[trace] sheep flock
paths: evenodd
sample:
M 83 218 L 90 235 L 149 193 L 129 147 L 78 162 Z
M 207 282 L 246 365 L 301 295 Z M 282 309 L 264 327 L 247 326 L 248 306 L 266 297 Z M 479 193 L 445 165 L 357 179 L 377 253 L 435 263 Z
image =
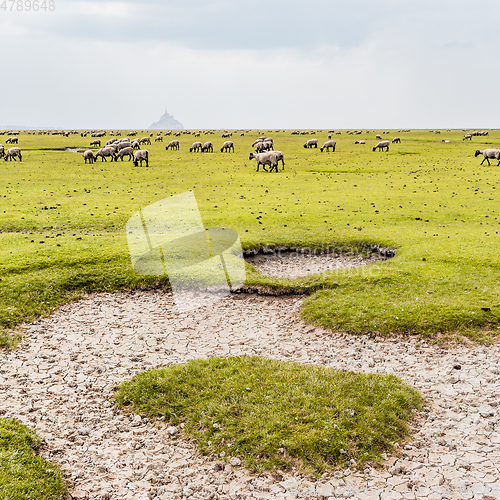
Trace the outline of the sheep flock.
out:
M 261 169 L 267 172 L 279 172 L 279 163 L 285 169 L 285 156 L 283 151 L 275 149 L 274 139 L 270 135 L 257 131 L 259 137 L 254 140 L 245 156 L 241 156 L 250 142 L 242 138 L 251 134 L 252 130 L 200 130 L 196 131 L 182 130 L 155 131 L 141 132 L 132 129 L 128 132 L 97 130 L 78 131 L 74 130 L 51 131 L 41 130 L 23 131 L 15 130 L 0 130 L 0 136 L 7 135 L 4 141 L 5 145 L 17 145 L 8 149 L 0 143 L 0 157 L 7 161 L 23 161 L 22 151 L 23 135 L 59 135 L 68 138 L 78 134 L 81 138 L 87 138 L 87 149 L 77 149 L 83 154 L 84 164 L 93 164 L 98 161 L 103 162 L 127 161 L 137 167 L 141 166 L 150 167 L 151 152 L 143 147 L 163 142 L 166 137 L 167 143 L 164 147 L 163 158 L 188 150 L 192 154 L 237 154 L 238 157 L 256 161 L 256 173 Z M 359 129 L 353 130 L 321 130 L 291 130 L 291 136 L 319 136 L 306 139 L 303 148 L 307 151 L 306 156 L 318 154 L 315 151 L 330 153 L 329 158 L 334 158 L 346 151 L 345 138 L 341 143 L 340 152 L 337 141 L 331 138 L 342 134 L 362 136 L 352 143 L 361 148 L 372 141 L 372 150 L 391 154 L 398 151 L 397 145 L 405 143 L 403 134 L 411 131 L 408 129 L 398 130 L 399 135 L 394 136 L 392 140 L 383 137 L 391 132 L 387 130 L 380 132 Z M 475 149 L 474 157 L 483 156 L 480 166 L 486 162 L 490 166 L 490 160 L 497 160 L 500 167 L 500 149 L 491 148 Z M 464 134 L 461 141 L 479 142 L 478 147 L 485 143 L 483 138 L 489 135 L 489 131 L 463 129 Z M 222 140 L 217 144 L 214 137 L 211 141 L 201 139 L 202 135 L 217 135 Z M 435 134 L 447 133 L 452 130 L 429 130 Z M 440 140 L 443 145 L 450 147 L 450 138 Z M 190 141 L 182 140 L 185 135 L 192 135 L 194 140 Z M 160 156 L 159 150 L 154 150 L 154 160 Z M 279 133 L 287 131 L 275 130 Z

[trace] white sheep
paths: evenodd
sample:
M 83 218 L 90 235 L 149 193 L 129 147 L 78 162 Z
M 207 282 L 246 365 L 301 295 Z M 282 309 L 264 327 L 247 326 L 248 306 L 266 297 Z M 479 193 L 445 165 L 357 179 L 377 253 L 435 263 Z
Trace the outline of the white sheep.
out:
M 0 145 L 0 158 L 2 158 L 3 157 L 5 153 L 4 152 L 4 147 L 1 143 Z
M 134 149 L 138 149 L 136 150 L 140 149 L 140 144 L 139 139 L 134 139 L 131 143 L 131 144 L 133 148 Z
M 100 148 L 101 144 L 101 141 L 98 139 L 95 140 L 90 143 L 90 146 L 96 146 Z
M 383 151 L 385 147 L 388 152 L 389 148 L 390 142 L 389 140 L 385 140 L 377 143 L 377 144 L 374 148 L 373 146 L 373 151 L 376 151 L 376 149 Z
M 231 148 L 234 153 L 234 145 L 232 141 L 225 141 L 223 144 L 223 145 L 220 150 L 222 152 L 231 152 Z
M 202 150 L 202 143 L 198 141 L 193 143 L 190 149 L 190 152 L 198 152 Z
M 316 139 L 309 139 L 304 145 L 303 147 L 306 148 L 310 148 L 314 147 L 317 148 L 318 140 Z
M 109 139 L 109 140 L 105 142 L 105 146 L 108 146 L 112 144 L 117 142 L 117 138 L 113 138 Z
M 142 162 L 145 161 L 146 163 L 146 167 L 148 167 L 148 158 L 149 154 L 148 150 L 139 150 L 134 152 L 134 158 L 133 163 L 134 161 L 134 166 L 138 166 L 139 160 L 141 164 L 140 166 L 142 167 Z
M 167 150 L 170 148 L 173 150 L 179 150 L 179 141 L 177 140 L 173 140 L 169 142 L 165 149 Z
M 322 153 L 324 149 L 326 149 L 328 153 L 330 147 L 331 149 L 332 147 L 332 152 L 335 152 L 336 142 L 335 140 L 328 140 L 330 141 L 326 141 L 320 149 L 320 150 Z
M 120 142 L 118 143 L 117 144 L 117 149 L 120 150 L 124 149 L 125 148 L 134 147 L 132 143 L 130 142 Z M 133 141 L 136 142 L 138 145 L 137 141 Z
M 123 157 L 127 155 L 129 156 L 129 161 L 131 160 L 134 154 L 134 148 L 132 147 L 121 148 L 120 150 L 116 155 L 115 161 L 116 159 L 116 162 L 119 157 L 123 162 Z
M 111 161 L 113 161 L 113 159 L 116 159 L 115 152 L 114 148 L 109 147 L 105 147 L 98 150 L 96 154 L 94 156 L 94 161 L 96 161 L 99 156 L 101 157 L 101 161 L 107 161 L 106 157 L 111 157 Z
M 485 157 L 484 158 L 480 165 L 484 164 L 485 159 L 490 167 L 490 163 L 489 159 L 494 159 L 498 160 L 498 162 L 497 166 L 500 165 L 500 150 L 498 149 L 487 149 L 480 151 L 478 149 L 475 153 L 475 157 L 476 157 L 481 154 Z
M 377 134 L 376 137 L 378 139 L 382 139 L 382 136 L 379 134 Z
M 22 160 L 21 151 L 19 147 L 15 147 L 8 149 L 4 154 L 4 160 L 8 160 L 10 161 L 13 157 L 15 162 L 16 161 L 16 157 L 19 157 L 21 162 Z
M 87 161 L 92 164 L 95 160 L 94 155 L 92 150 L 86 150 L 83 154 L 83 155 L 85 162 L 86 164 L 87 162 Z
M 6 145 L 7 143 L 14 144 L 18 144 L 18 137 L 14 136 L 10 136 L 6 141 Z
M 392 143 L 401 143 L 401 139 L 397 136 L 392 140 Z
M 163 136 L 159 135 L 157 135 L 155 139 L 155 142 L 163 142 Z
M 273 151 L 269 151 L 269 153 L 275 155 L 277 160 L 277 162 L 278 164 L 280 160 L 282 163 L 283 171 L 285 166 L 284 161 L 284 155 L 281 151 L 277 150 L 271 150 Z
M 201 152 L 213 152 L 213 145 L 211 141 L 208 141 L 204 143 L 201 150 L 203 151 Z
M 259 166 L 262 165 L 264 170 L 267 172 L 265 165 L 271 165 L 271 171 L 275 170 L 278 171 L 278 156 L 274 154 L 269 152 L 263 153 L 250 153 L 249 159 L 256 159 L 257 163 L 257 173 L 259 170 Z
M 365 140 L 358 140 L 360 141 L 356 141 L 355 144 L 364 144 L 366 143 Z
M 22 161 L 22 157 L 20 148 L 19 147 L 15 147 L 7 150 L 7 151 L 4 155 L 4 160 L 7 161 L 7 160 L 11 161 L 12 159 L 13 158 L 15 162 L 17 157 L 19 157 L 20 161 Z
M 139 144 L 149 144 L 149 145 L 151 144 L 150 137 L 146 137 L 148 136 L 141 138 L 139 142 L 141 143 Z
M 468 133 L 464 135 L 463 140 L 472 140 L 472 134 L 470 133 Z

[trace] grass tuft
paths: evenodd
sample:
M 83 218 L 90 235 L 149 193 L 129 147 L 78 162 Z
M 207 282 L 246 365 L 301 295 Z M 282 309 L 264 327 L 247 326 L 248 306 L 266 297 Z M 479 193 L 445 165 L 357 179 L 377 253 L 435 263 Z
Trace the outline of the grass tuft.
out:
M 41 445 L 41 439 L 31 430 L 14 419 L 1 418 L 0 423 L 0 498 L 12 500 L 61 500 L 67 497 L 67 488 L 65 484 L 59 467 L 36 455 Z
M 421 398 L 418 392 L 393 375 L 363 374 L 336 370 L 324 367 L 279 361 L 257 357 L 242 356 L 193 361 L 141 373 L 121 385 L 115 393 L 116 402 L 128 412 L 145 414 L 151 417 L 165 417 L 165 421 L 174 425 L 184 423 L 184 433 L 193 440 L 202 454 L 226 458 L 236 456 L 243 460 L 246 467 L 255 472 L 266 469 L 319 474 L 340 467 L 352 465 L 352 459 L 360 466 L 366 461 L 379 461 L 382 452 L 390 452 L 394 443 L 405 439 L 408 434 L 412 410 L 421 408 Z

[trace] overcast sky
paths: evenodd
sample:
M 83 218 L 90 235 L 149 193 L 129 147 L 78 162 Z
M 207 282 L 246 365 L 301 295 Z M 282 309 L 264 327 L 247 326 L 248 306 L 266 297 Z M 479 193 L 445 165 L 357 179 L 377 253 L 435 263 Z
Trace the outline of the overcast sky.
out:
M 248 0 L 199 0 L 93 1 L 53 0 L 54 11 L 17 11 L 18 4 L 7 0 L 7 11 L 0 9 L 0 40 L 2 67 L 0 82 L 0 125 L 48 126 L 62 128 L 146 128 L 166 110 L 188 128 L 500 128 L 497 100 L 500 77 L 500 2 L 496 0 Z

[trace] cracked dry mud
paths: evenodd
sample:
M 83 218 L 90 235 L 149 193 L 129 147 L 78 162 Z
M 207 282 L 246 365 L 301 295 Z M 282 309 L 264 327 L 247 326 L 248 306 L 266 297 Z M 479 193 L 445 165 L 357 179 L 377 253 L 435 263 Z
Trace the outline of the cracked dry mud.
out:
M 23 327 L 23 340 L 17 351 L 0 353 L 0 414 L 17 419 L 36 430 L 45 440 L 43 456 L 60 464 L 69 481 L 72 499 L 182 500 L 215 499 L 407 499 L 414 498 L 439 499 L 500 498 L 500 345 L 442 349 L 414 338 L 385 340 L 346 336 L 308 325 L 297 316 L 302 299 L 298 297 L 273 297 L 239 294 L 189 313 L 175 313 L 172 295 L 157 291 L 91 295 L 83 300 L 61 307 L 49 317 Z M 213 461 L 199 455 L 191 444 L 169 434 L 164 423 L 122 414 L 113 404 L 113 387 L 143 370 L 197 358 L 243 354 L 254 355 L 356 371 L 394 374 L 423 392 L 428 408 L 418 415 L 414 436 L 383 462 L 381 469 L 346 469 L 314 479 L 290 474 L 279 477 L 250 475 L 243 467 Z

